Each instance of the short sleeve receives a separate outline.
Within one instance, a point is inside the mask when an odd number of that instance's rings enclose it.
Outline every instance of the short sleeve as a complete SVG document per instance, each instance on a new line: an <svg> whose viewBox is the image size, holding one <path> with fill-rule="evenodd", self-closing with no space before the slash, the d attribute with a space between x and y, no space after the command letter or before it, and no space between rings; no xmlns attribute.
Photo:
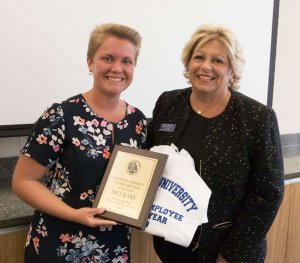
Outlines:
<svg viewBox="0 0 300 263"><path fill-rule="evenodd" d="M64 116L61 104L55 103L45 111L35 124L30 134L24 147L22 148L21 153L32 158L42 165L46 167L51 168L63 150L63 147L65 139L65 131Z"/></svg>

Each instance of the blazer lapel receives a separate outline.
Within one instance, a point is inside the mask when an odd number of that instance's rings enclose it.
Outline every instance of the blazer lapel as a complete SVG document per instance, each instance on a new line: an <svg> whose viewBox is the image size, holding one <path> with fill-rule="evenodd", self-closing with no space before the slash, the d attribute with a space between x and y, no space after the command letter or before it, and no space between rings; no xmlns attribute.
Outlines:
<svg viewBox="0 0 300 263"><path fill-rule="evenodd" d="M173 121L176 125L174 132L172 134L172 141L177 145L178 142L188 122L189 117L190 113L190 108L188 102L189 101L186 101L181 104L183 105L178 105L178 110L181 112L177 112L176 117L175 115Z"/></svg>

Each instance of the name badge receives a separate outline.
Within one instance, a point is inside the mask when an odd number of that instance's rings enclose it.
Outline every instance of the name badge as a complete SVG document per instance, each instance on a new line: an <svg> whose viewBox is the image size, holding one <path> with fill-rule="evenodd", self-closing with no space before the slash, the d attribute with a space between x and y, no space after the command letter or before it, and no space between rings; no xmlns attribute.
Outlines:
<svg viewBox="0 0 300 263"><path fill-rule="evenodd" d="M171 132L173 132L175 130L176 124L174 124L162 123L159 128L158 131Z"/></svg>

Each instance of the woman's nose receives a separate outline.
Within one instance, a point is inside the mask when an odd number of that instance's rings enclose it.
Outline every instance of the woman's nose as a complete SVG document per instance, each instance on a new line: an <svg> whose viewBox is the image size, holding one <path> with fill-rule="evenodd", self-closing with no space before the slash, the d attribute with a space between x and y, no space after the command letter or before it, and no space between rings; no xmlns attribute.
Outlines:
<svg viewBox="0 0 300 263"><path fill-rule="evenodd" d="M122 70L122 66L120 62L116 61L114 61L111 65L111 70L115 72L123 71Z"/></svg>
<svg viewBox="0 0 300 263"><path fill-rule="evenodd" d="M203 61L202 66L203 68L208 70L212 68L212 65L210 60L206 59L207 60Z"/></svg>

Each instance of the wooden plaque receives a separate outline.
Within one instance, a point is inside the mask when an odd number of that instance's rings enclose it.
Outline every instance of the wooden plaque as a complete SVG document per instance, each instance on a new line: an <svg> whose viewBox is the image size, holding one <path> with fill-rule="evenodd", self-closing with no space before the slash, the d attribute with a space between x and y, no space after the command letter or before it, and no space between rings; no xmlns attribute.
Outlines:
<svg viewBox="0 0 300 263"><path fill-rule="evenodd" d="M144 229L147 221L150 209L157 191L159 182L163 172L168 156L168 155L130 147L126 146L116 145L113 151L94 202L93 207L102 207L106 209L105 213L99 215L99 217L130 225L139 229Z"/></svg>

